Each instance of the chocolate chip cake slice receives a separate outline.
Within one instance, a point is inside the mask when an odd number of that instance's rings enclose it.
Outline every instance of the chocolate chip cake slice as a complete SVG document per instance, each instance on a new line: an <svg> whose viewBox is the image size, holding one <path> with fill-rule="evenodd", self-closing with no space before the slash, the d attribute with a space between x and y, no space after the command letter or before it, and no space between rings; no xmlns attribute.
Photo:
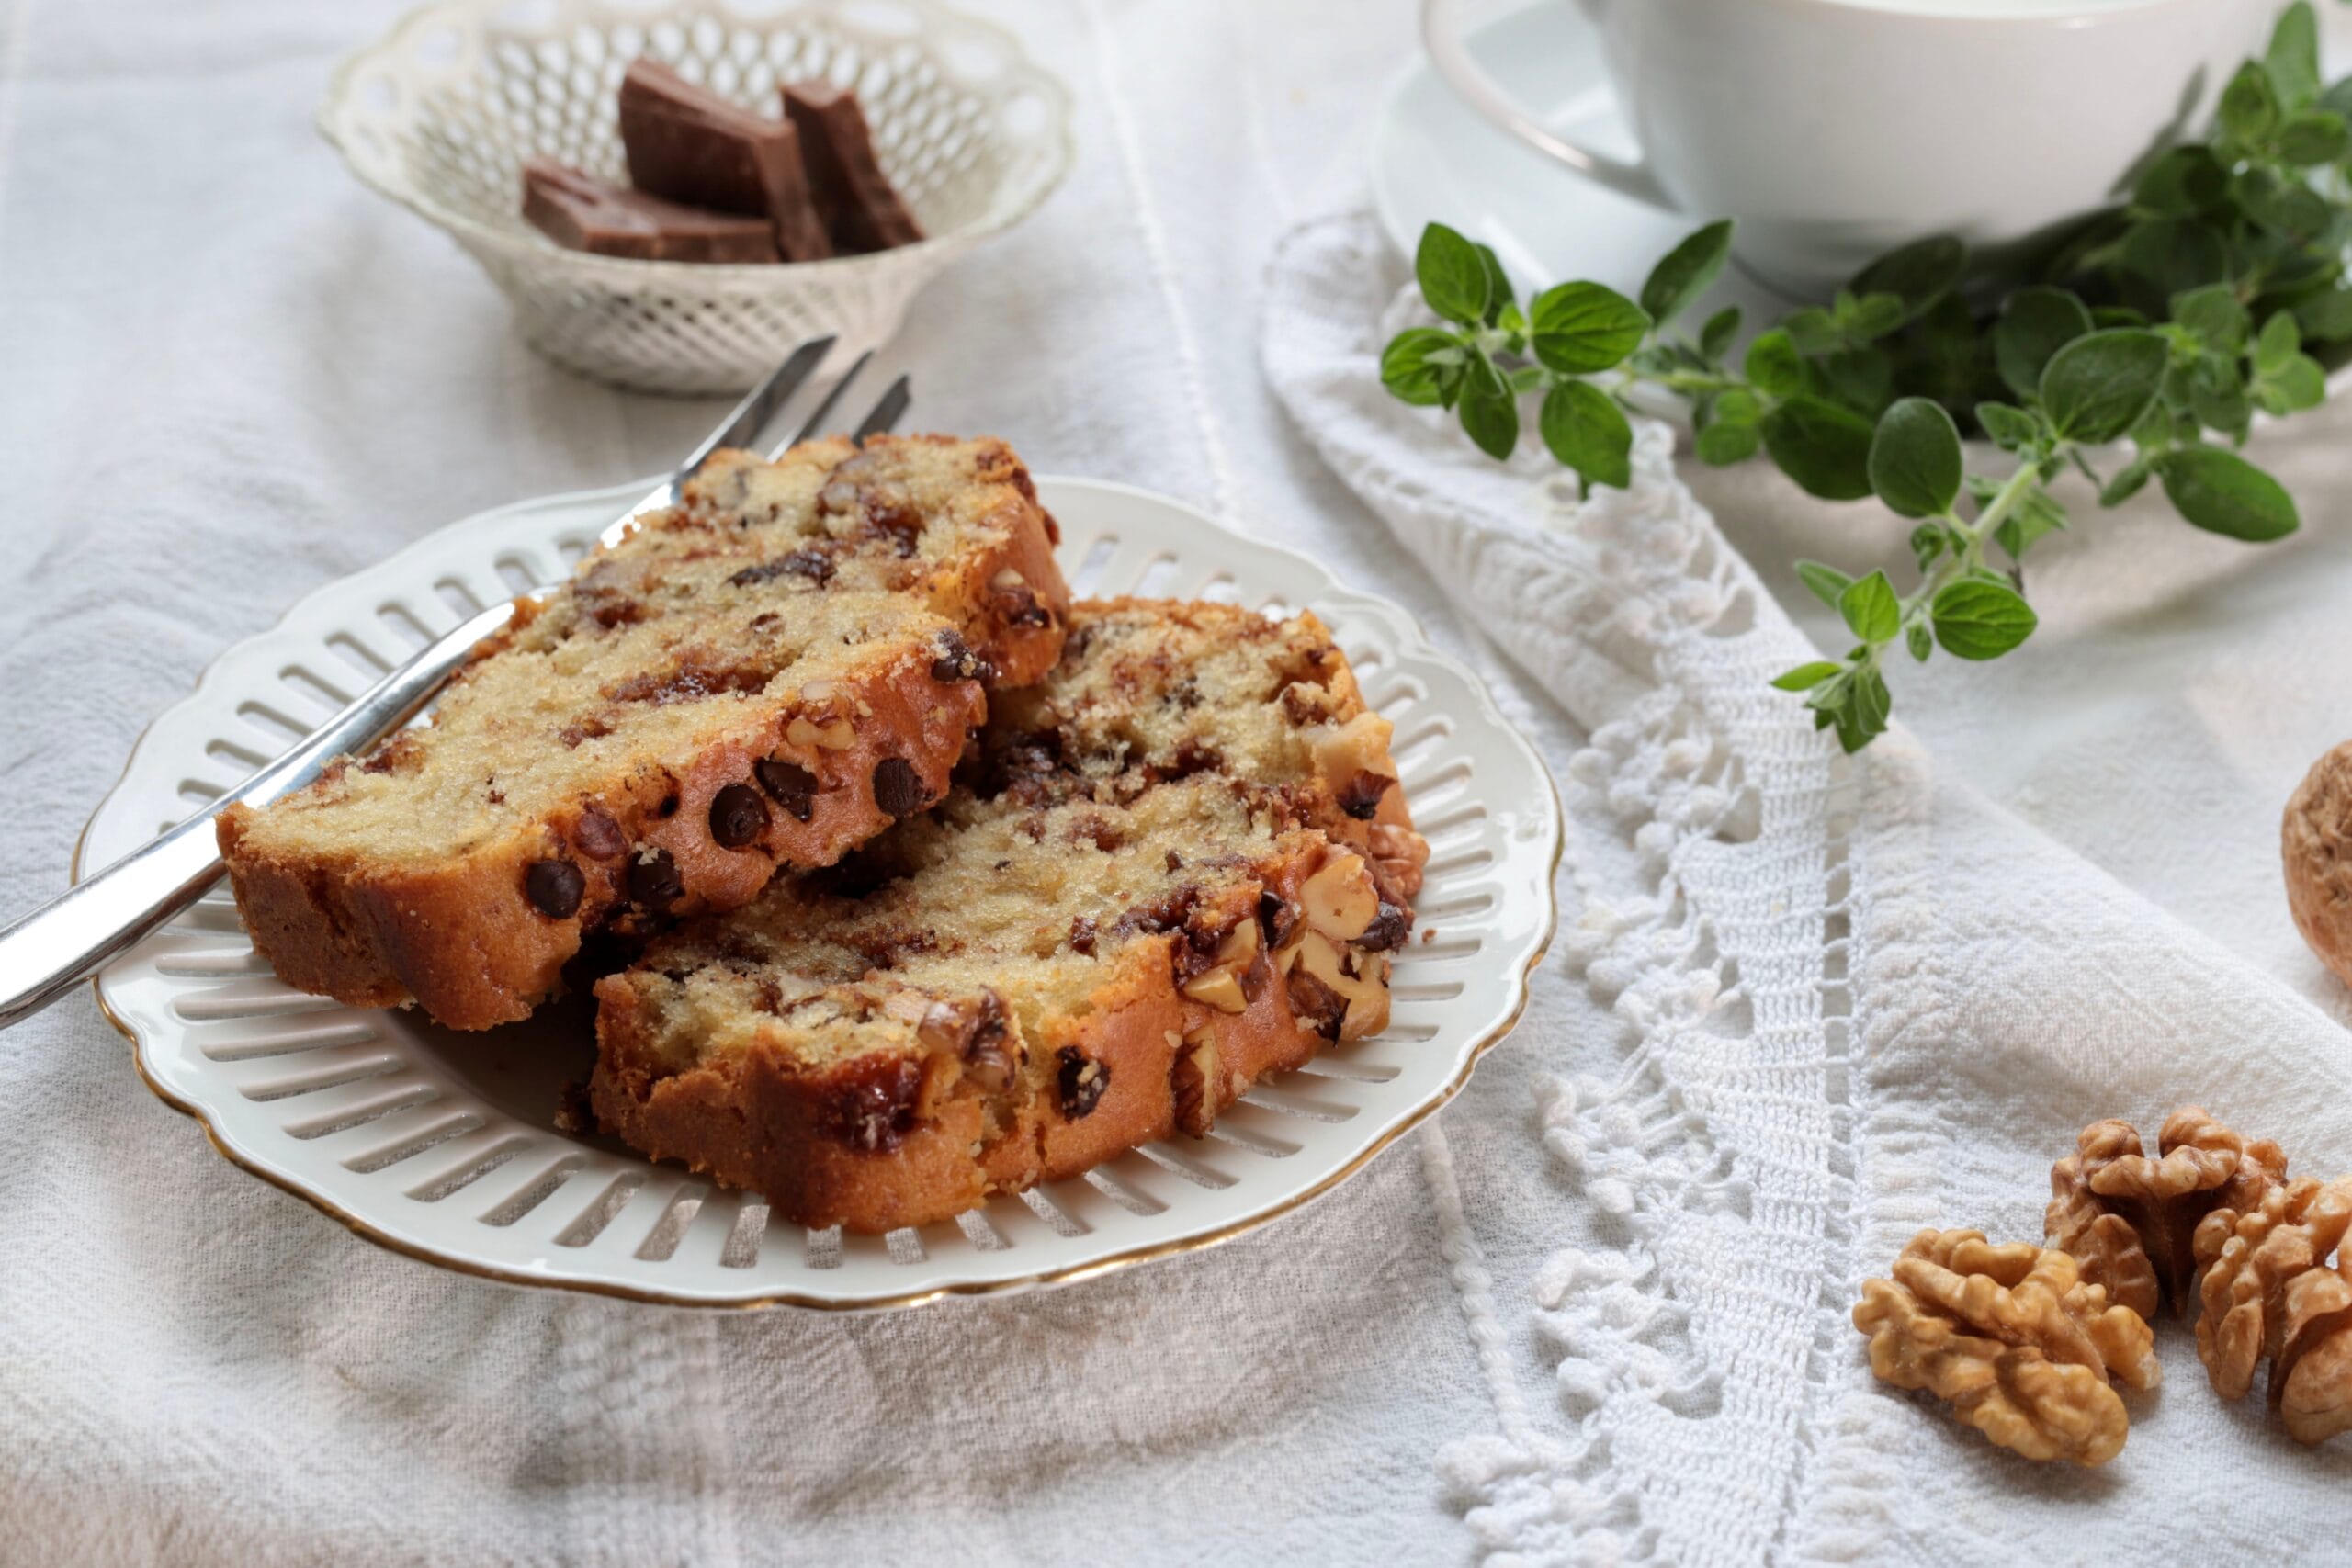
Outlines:
<svg viewBox="0 0 2352 1568"><path fill-rule="evenodd" d="M1397 785L1386 723L1364 707L1346 660L1311 614L1279 624L1227 605L1122 601L1077 606L1063 664L1040 686L1004 697L941 807L893 829L828 872L780 878L751 906L664 936L631 968L597 984L599 1056L590 1096L600 1123L635 1146L762 1193L792 1222L874 1233L940 1220L1001 1193L1066 1177L1176 1130L1198 1135L1261 1075L1300 1065L1326 1041L1363 1039L1386 1025L1391 954L1405 942L1427 852Z"/></svg>
<svg viewBox="0 0 2352 1568"><path fill-rule="evenodd" d="M483 648L442 695L433 717L268 808L224 811L218 831L241 911L258 948L289 985L362 1006L415 1003L447 1026L475 1030L522 1018L560 986L560 971L592 932L634 933L752 898L782 866L820 867L944 794L954 764L987 713L986 684L1012 688L1042 677L1061 651L1069 595L1051 554L1056 532L1018 458L1000 441L878 437L804 444L772 465L742 453L719 454L688 486L681 502L586 559L568 583Z"/></svg>

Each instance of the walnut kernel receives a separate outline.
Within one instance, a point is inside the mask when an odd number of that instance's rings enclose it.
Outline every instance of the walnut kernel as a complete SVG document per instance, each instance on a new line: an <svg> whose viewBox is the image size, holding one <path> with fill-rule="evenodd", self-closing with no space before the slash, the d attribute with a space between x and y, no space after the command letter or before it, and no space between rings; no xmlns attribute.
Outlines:
<svg viewBox="0 0 2352 1568"><path fill-rule="evenodd" d="M2327 1184L2304 1178L2272 1187L2248 1210L2217 1209L2202 1221L2194 1235L2196 1258L2205 1269L2200 1287L2202 1312L2196 1328L2199 1351L2215 1392L2229 1400L2243 1397L2250 1389L2257 1364L2267 1356L2273 1362L2274 1396L2281 1396L2305 1345L2290 1343L2288 1297L2304 1276L2320 1272L2352 1224L2352 1178ZM2311 1293L2317 1281L2304 1288L2307 1321L2327 1311Z"/></svg>
<svg viewBox="0 0 2352 1568"><path fill-rule="evenodd" d="M1852 1321L1869 1338L1873 1373L1898 1387L1928 1390L1952 1405L1955 1416L1996 1444L2035 1460L2065 1459L2087 1465L2101 1464L2122 1450L2129 1416L2109 1379L2149 1389L2161 1381L2150 1329L2136 1312L2109 1303L2102 1286L2082 1283L2075 1260L2064 1251L2025 1244L1993 1245L1978 1231L1919 1232L1893 1267L1894 1280L1867 1280Z"/></svg>

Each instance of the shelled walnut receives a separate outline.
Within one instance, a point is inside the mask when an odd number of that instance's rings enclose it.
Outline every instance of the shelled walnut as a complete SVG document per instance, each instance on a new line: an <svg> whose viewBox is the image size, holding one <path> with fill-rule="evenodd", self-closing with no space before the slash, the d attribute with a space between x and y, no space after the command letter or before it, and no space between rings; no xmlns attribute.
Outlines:
<svg viewBox="0 0 2352 1568"><path fill-rule="evenodd" d="M2160 1157L2150 1159L2131 1124L2112 1119L2092 1123L2079 1134L2077 1152L2052 1168L2052 1197L2044 1214L2047 1241L2077 1258L2085 1280L2105 1287L2112 1300L2150 1319L2164 1303L2179 1315L2189 1308L2197 1264L2193 1239L2200 1221L2217 1208L2247 1209L2286 1176L2287 1159L2275 1143L2245 1140L2196 1105L2174 1111L2159 1133Z"/></svg>
<svg viewBox="0 0 2352 1568"><path fill-rule="evenodd" d="M2352 1427L2352 1258L2340 1258L2335 1269L2312 1269L2292 1281L2284 1295L2286 1357L2274 1362L2270 1394L2290 1436L2305 1444L2317 1444Z"/></svg>
<svg viewBox="0 0 2352 1568"><path fill-rule="evenodd" d="M2102 1286L2082 1282L2076 1260L2067 1252L2022 1243L1996 1246L1973 1229L1919 1232L1893 1266L1894 1280L1868 1280L1852 1321L1870 1339L1871 1366L1877 1377L1905 1389L1926 1389L1951 1404L1956 1416L1996 1444L2035 1460L2065 1459L2087 1465L2104 1463L2124 1447L2130 1418L2110 1378L2135 1388L2154 1388L2161 1379L2148 1324L2131 1308L2110 1303Z"/></svg>
<svg viewBox="0 0 2352 1568"><path fill-rule="evenodd" d="M2267 1357L2271 1363L2269 1398L2299 1441L2320 1442L2352 1423L2352 1344L2343 1331L2352 1320L2352 1284L2328 1261L2352 1226L2352 1177L2324 1184L2305 1179L2274 1187L2247 1211L2216 1210L2199 1225L2195 1236L2196 1257L2205 1269L2196 1339L2213 1389L2224 1398L2236 1399L2249 1392L2257 1364Z"/></svg>

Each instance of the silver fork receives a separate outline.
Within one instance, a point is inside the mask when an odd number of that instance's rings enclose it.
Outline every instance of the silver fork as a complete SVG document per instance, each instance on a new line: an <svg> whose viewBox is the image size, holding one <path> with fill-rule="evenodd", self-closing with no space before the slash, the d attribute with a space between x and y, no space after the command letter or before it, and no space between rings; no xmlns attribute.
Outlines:
<svg viewBox="0 0 2352 1568"><path fill-rule="evenodd" d="M212 819L231 803L261 806L311 784L337 757L359 751L409 721L467 660L476 645L505 627L514 613L513 601L481 611L424 649L234 790L0 932L0 1029L38 1011L199 897L222 874ZM675 503L684 486L718 450L750 445L811 377L835 342L828 335L801 344L739 404L671 476L603 531L599 545L616 544L641 516ZM853 430L855 440L891 429L904 414L910 397L907 377L899 376ZM772 452L819 434L871 354L859 356L828 390L795 435Z"/></svg>

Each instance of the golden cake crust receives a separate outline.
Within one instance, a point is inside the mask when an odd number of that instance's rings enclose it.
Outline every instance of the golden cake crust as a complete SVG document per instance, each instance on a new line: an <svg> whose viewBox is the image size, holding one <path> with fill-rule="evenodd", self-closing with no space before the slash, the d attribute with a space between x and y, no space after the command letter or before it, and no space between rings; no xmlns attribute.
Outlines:
<svg viewBox="0 0 2352 1568"><path fill-rule="evenodd" d="M548 606L526 601L514 626L484 645L442 701L528 708L534 692L510 668L527 654L551 660L615 630L641 637L648 602L678 619L659 669L631 672L586 705L558 703L492 735L491 755L571 749L567 772L519 810L492 790L451 844L389 853L367 833L337 830L352 798L392 786L368 775L431 770L439 725L395 737L360 762L339 762L312 788L260 811L232 806L216 829L241 910L257 947L289 985L361 1007L417 1003L444 1025L474 1030L520 1019L560 987L562 967L599 928L641 929L749 901L782 866L822 866L944 794L955 761L987 711L984 682L1009 687L1038 678L1058 656L1069 597L1052 557L1055 531L1018 459L1000 441L876 437L862 451L843 440L808 444L771 466L748 454L722 453L697 476L678 508L587 561ZM781 669L737 675L748 632L820 613L846 616L842 645L805 648ZM810 561L786 572L762 558L805 526ZM622 728L649 710L667 728L639 748Z"/></svg>

